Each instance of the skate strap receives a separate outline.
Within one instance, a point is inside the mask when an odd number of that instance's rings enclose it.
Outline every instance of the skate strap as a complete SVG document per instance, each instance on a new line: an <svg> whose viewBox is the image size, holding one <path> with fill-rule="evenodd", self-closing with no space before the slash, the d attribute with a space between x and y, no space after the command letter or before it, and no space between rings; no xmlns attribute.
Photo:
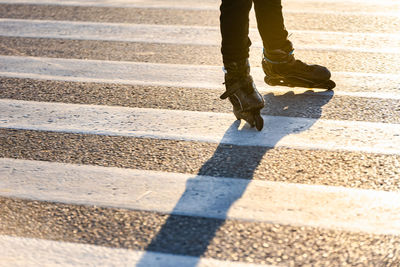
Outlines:
<svg viewBox="0 0 400 267"><path fill-rule="evenodd" d="M265 54L265 50L263 47L263 56L266 61L272 64L283 64L288 63L290 62L290 58L289 60L281 61L274 61L268 58L267 57ZM294 54L294 48L292 51L288 53L288 55L289 57Z"/></svg>
<svg viewBox="0 0 400 267"><path fill-rule="evenodd" d="M233 95L234 93L240 89L240 86L238 85L234 86L233 86L228 89L230 90L226 90L220 97L220 99L224 100L224 99L228 98L228 97Z"/></svg>
<svg viewBox="0 0 400 267"><path fill-rule="evenodd" d="M225 99L231 96L237 92L237 91L241 90L245 92L250 93L254 90L252 86L253 80L250 75L244 79L244 80L236 82L235 81L232 85L226 86L226 90L220 97L221 99ZM224 83L225 85L227 84L225 83Z"/></svg>

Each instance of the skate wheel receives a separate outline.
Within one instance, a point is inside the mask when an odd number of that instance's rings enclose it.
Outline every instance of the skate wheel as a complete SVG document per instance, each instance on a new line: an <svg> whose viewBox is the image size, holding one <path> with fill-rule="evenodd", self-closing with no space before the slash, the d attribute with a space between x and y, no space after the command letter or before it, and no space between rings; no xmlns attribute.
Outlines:
<svg viewBox="0 0 400 267"><path fill-rule="evenodd" d="M255 125L256 129L259 131L261 131L263 127L264 123L263 119L260 114L259 111L258 113L254 115Z"/></svg>
<svg viewBox="0 0 400 267"><path fill-rule="evenodd" d="M233 112L237 120L241 120L240 112L234 109L233 108Z"/></svg>
<svg viewBox="0 0 400 267"><path fill-rule="evenodd" d="M265 83L266 83L271 86L275 86L280 84L279 80L273 79L267 76L265 76L264 79Z"/></svg>
<svg viewBox="0 0 400 267"><path fill-rule="evenodd" d="M299 86L298 84L298 80L297 79L293 79L289 77L284 80L284 79L275 78L271 78L267 76L265 76L264 80L268 85L273 86L282 86L291 87L291 88ZM313 87L306 84L302 83L301 87Z"/></svg>
<svg viewBox="0 0 400 267"><path fill-rule="evenodd" d="M336 83L334 81L330 80L328 82L327 80L326 86L328 90L331 90L336 87Z"/></svg>
<svg viewBox="0 0 400 267"><path fill-rule="evenodd" d="M328 81L324 81L318 84L316 84L315 83L314 88L319 88L324 89L331 90L336 87L336 86L335 82L331 80L326 80Z"/></svg>

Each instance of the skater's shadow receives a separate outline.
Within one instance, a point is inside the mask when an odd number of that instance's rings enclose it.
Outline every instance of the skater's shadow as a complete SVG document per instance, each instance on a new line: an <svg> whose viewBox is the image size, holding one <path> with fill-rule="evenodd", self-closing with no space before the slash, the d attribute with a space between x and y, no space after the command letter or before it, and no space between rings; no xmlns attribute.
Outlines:
<svg viewBox="0 0 400 267"><path fill-rule="evenodd" d="M265 95L266 107L261 113L266 114L264 130L260 133L246 125L240 129L240 122L236 121L229 127L213 155L201 168L195 177L187 180L185 190L168 218L146 249L146 251L137 266L197 266L200 257L204 255L210 244L214 243L214 238L220 228L226 221L230 209L235 202L242 197L256 170L268 151L274 148L281 139L290 134L297 133L309 129L321 116L323 106L329 102L334 94L325 92L317 93L310 91L301 94L296 94L289 92L283 95L277 95L271 94ZM159 252L177 255L194 256L180 258L176 261L169 263L160 258L158 263L154 262L154 256L150 252ZM287 120L275 116L292 116L313 118L304 120L303 127L292 129L292 125ZM247 145L249 141L255 146ZM228 179L226 177L240 179Z"/></svg>

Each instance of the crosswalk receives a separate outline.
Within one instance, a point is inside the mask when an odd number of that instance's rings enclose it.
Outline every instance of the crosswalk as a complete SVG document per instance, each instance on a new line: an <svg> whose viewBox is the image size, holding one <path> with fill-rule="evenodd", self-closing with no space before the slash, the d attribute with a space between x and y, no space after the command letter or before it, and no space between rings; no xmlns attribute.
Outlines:
<svg viewBox="0 0 400 267"><path fill-rule="evenodd" d="M270 87L264 84L260 60L261 43L253 19L250 34L254 44L251 51L252 74L267 103L262 113L266 125L260 133L233 118L229 102L217 99L223 90L223 77L219 52L218 1L122 0L62 0L0 0L0 248L0 266L74 265L145 266L394 266L400 265L400 63L400 37L398 33L400 6L396 0L376 1L289 0L282 3L298 57L305 61L328 65L338 86L334 92L296 88ZM315 19L324 20L320 29Z"/></svg>

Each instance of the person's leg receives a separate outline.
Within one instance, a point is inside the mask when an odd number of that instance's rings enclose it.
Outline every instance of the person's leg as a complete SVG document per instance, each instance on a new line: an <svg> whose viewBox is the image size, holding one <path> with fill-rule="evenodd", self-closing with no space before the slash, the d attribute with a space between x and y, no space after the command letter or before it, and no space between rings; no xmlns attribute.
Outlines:
<svg viewBox="0 0 400 267"><path fill-rule="evenodd" d="M288 33L285 28L282 10L281 0L253 0L257 21L258 28L263 41L264 47L262 65L266 76L264 81L270 85L278 85L296 87L310 87L330 89L335 88L335 83L329 79L331 75L327 68L319 65L308 65L299 60L295 60L294 51L292 44L288 39Z"/></svg>
<svg viewBox="0 0 400 267"><path fill-rule="evenodd" d="M288 33L285 27L283 18L281 0L253 0L256 16L258 29L261 37L263 41L264 48L268 51L269 50L282 49L289 51L293 50L292 43L288 39Z"/></svg>
<svg viewBox="0 0 400 267"><path fill-rule="evenodd" d="M243 119L249 123L252 127L255 126L260 131L263 126L263 120L260 115L260 111L264 106L264 100L257 90L250 74L250 67L248 61L249 53L249 49L251 42L248 36L249 30L249 14L252 4L252 0L223 0L220 9L221 13L220 20L220 24L222 39L222 45L221 50L223 59L225 76L225 82L226 92L221 95L221 99L229 99L233 106L233 111L237 119Z"/></svg>
<svg viewBox="0 0 400 267"><path fill-rule="evenodd" d="M224 63L244 61L249 57L249 49L251 42L248 36L249 28L249 14L252 4L252 0L222 0L220 8L220 27L222 39L221 48Z"/></svg>

